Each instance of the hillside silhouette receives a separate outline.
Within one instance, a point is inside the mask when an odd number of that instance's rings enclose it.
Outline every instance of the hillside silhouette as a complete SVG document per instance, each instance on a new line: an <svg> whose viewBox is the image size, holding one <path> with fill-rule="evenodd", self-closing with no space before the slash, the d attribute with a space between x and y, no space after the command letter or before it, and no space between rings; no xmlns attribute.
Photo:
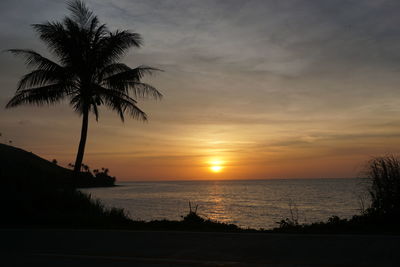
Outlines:
<svg viewBox="0 0 400 267"><path fill-rule="evenodd" d="M35 179L35 183L39 183L39 180L51 184L68 185L72 185L72 171L57 165L32 153L9 145L0 144L0 175L2 178L4 184L5 180L23 180L28 183L30 180Z"/></svg>
<svg viewBox="0 0 400 267"><path fill-rule="evenodd" d="M91 187L113 186L115 182L115 178L102 173L95 175L89 172L83 172L77 175L71 170L60 166L54 163L44 159L32 153L19 148L3 144L0 144L0 176L3 184L14 183L26 185L37 185L57 187L74 187L78 188Z"/></svg>

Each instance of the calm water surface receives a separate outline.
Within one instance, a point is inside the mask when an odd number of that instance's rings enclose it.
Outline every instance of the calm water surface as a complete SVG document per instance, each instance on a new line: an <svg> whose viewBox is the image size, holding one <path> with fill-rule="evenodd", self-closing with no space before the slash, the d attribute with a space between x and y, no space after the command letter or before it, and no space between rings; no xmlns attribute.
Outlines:
<svg viewBox="0 0 400 267"><path fill-rule="evenodd" d="M95 198L99 199L106 205L125 209L132 219L150 220L159 219L170 219L177 220L188 213L189 209L188 202L192 201L192 206L199 205L198 213L205 217L223 222L234 223L243 227L260 228L269 228L277 226L276 222L290 216L290 205L300 223L325 220L334 214L340 217L347 218L360 213L360 197L365 199L365 181L358 179L295 179L289 180L227 181L182 181L160 182L119 182L119 186L111 188L102 188L86 189L81 191L89 193Z"/></svg>

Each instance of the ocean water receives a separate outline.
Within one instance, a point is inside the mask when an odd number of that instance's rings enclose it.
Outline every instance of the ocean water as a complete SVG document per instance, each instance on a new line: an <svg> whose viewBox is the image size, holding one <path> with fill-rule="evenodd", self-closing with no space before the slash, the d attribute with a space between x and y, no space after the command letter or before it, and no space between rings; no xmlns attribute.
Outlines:
<svg viewBox="0 0 400 267"><path fill-rule="evenodd" d="M216 181L179 181L157 182L120 182L118 187L85 189L81 191L91 194L93 198L100 199L106 206L123 208L129 215L133 219L147 220L164 219L178 220L189 212L189 200L192 204L192 208L198 205L198 213L204 217L223 222L233 223L243 227L260 228L268 229L277 226L277 222L285 218L294 216L301 223L308 223L327 220L331 215L336 215L342 218L348 218L356 214L360 214L362 207L360 200L367 204L366 181L361 179L288 179L284 180Z"/></svg>

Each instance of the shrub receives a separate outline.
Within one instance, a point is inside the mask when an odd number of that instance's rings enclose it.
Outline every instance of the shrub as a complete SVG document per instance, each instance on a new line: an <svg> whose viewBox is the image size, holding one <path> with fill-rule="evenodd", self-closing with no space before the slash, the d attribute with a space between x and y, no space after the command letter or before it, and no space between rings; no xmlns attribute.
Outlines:
<svg viewBox="0 0 400 267"><path fill-rule="evenodd" d="M368 190L371 197L371 207L369 211L376 214L380 214L386 216L391 216L400 217L400 158L393 155L385 156L373 158L369 163L368 166L367 176L370 182Z"/></svg>

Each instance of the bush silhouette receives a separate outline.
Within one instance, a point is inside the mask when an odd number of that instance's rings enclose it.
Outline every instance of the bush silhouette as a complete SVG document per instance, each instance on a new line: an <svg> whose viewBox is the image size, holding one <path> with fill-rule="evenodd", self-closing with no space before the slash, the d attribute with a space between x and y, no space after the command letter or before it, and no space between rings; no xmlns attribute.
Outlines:
<svg viewBox="0 0 400 267"><path fill-rule="evenodd" d="M368 211L375 214L380 215L400 218L400 158L393 155L385 156L373 158L369 163L367 175L370 181L369 189L369 193L371 197L371 207Z"/></svg>

